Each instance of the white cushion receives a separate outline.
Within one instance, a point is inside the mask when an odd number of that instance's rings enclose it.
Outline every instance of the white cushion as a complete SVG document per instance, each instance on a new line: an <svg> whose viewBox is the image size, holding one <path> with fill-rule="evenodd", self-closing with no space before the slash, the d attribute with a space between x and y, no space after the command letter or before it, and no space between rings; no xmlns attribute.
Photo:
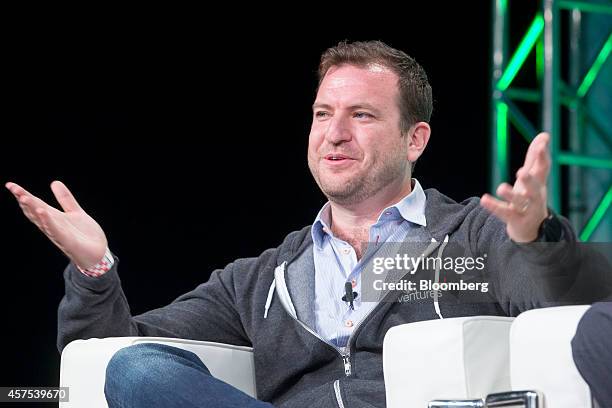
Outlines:
<svg viewBox="0 0 612 408"><path fill-rule="evenodd" d="M560 307L537 309L525 312L518 316L512 326L510 337L511 373L511 381L513 390L529 389L540 391L544 394L545 406L549 408L578 408L591 407L591 396L588 386L579 373L572 358L571 341L575 333L579 321L589 306L566 306Z"/></svg>
<svg viewBox="0 0 612 408"><path fill-rule="evenodd" d="M390 329L384 339L383 358L387 408L427 407L428 402L435 399L464 399L483 398L490 393L510 390L509 355L509 332L513 318L492 316L475 316L425 321L397 326Z"/></svg>

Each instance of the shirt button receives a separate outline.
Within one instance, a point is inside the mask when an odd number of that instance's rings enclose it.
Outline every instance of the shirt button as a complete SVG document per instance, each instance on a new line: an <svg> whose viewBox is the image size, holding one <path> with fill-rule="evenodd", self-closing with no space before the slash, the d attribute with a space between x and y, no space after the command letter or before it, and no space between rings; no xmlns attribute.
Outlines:
<svg viewBox="0 0 612 408"><path fill-rule="evenodd" d="M352 320L348 320L345 322L345 326L347 327L351 327L353 326L353 322Z"/></svg>
<svg viewBox="0 0 612 408"><path fill-rule="evenodd" d="M350 253L350 249L348 248L344 248L343 251L344 254L348 254Z"/></svg>
<svg viewBox="0 0 612 408"><path fill-rule="evenodd" d="M391 215L391 212L385 212L386 215Z"/></svg>

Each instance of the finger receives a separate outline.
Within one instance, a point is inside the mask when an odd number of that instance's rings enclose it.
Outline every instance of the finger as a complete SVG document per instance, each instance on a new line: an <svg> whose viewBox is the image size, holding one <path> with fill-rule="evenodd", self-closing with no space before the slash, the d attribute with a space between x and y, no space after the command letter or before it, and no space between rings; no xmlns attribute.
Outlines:
<svg viewBox="0 0 612 408"><path fill-rule="evenodd" d="M501 183L496 190L496 194L500 197L509 202L511 202L512 201L514 197L513 188L510 184L506 183Z"/></svg>
<svg viewBox="0 0 612 408"><path fill-rule="evenodd" d="M9 182L5 184L5 187L17 198L18 198L24 195L33 195L30 193L22 187L15 183Z"/></svg>
<svg viewBox="0 0 612 408"><path fill-rule="evenodd" d="M520 179L512 186L507 183L502 183L497 190L497 195L503 198L508 205L507 208L512 211L519 214L523 214L530 203L532 194L525 188L521 179Z"/></svg>
<svg viewBox="0 0 612 408"><path fill-rule="evenodd" d="M77 211L81 209L80 205L78 203L68 188L60 181L55 180L51 184L51 188L57 200L61 206L64 211Z"/></svg>
<svg viewBox="0 0 612 408"><path fill-rule="evenodd" d="M22 210L24 205L28 207L31 211L39 206L48 206L45 202L32 194L26 190L22 187L14 183L7 183L6 186L13 194L22 208Z"/></svg>
<svg viewBox="0 0 612 408"><path fill-rule="evenodd" d="M46 211L43 207L38 207L34 209L28 205L32 202L31 197L26 196L22 196L18 201L21 208L26 218L34 224L46 235L49 233L46 231L39 214L42 211Z"/></svg>
<svg viewBox="0 0 612 408"><path fill-rule="evenodd" d="M529 177L529 173L525 167L521 167L516 173L516 180L513 187L513 193L516 199L512 201L522 202L526 199L530 198L530 195L533 191L529 189L529 185L526 183L530 183L533 181L531 177Z"/></svg>
<svg viewBox="0 0 612 408"><path fill-rule="evenodd" d="M26 215L31 214L34 207L32 204L32 200L31 197L25 195L18 198L18 203L20 207L26 214Z"/></svg>
<svg viewBox="0 0 612 408"><path fill-rule="evenodd" d="M484 208L488 210L499 218L507 224L513 215L513 211L510 207L510 204L503 201L495 198L488 194L484 194L481 198L480 203Z"/></svg>
<svg viewBox="0 0 612 408"><path fill-rule="evenodd" d="M42 200L35 196L27 192L26 193L18 197L18 201L20 205L28 208L30 212L35 213L37 208L44 208L46 209L51 207Z"/></svg>
<svg viewBox="0 0 612 408"><path fill-rule="evenodd" d="M36 197L20 186L10 182L5 184L5 187L14 194L25 216L33 223L56 245L63 250L63 247L60 245L55 236L58 233L54 231L59 229L53 224L55 224L51 219L49 211L58 211L49 206L43 201Z"/></svg>
<svg viewBox="0 0 612 408"><path fill-rule="evenodd" d="M534 162L532 166L529 171L530 174L534 176L537 180L543 184L546 184L547 179L550 172L551 164L549 149L547 144L542 144L538 149L536 153L536 157Z"/></svg>
<svg viewBox="0 0 612 408"><path fill-rule="evenodd" d="M523 166L528 170L530 170L534 164L536 160L538 153L539 149L543 147L547 149L550 138L549 134L545 132L541 132L532 141L529 146Z"/></svg>
<svg viewBox="0 0 612 408"><path fill-rule="evenodd" d="M523 198L526 199L531 199L537 197L540 192L540 190L545 184L541 182L536 176L531 173L521 169L517 174L517 184L521 186L521 190L516 192Z"/></svg>

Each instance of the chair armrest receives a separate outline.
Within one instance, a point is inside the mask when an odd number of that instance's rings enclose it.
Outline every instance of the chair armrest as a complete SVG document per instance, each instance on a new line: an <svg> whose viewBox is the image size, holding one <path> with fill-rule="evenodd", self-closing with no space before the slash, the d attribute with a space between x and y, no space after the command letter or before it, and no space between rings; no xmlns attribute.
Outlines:
<svg viewBox="0 0 612 408"><path fill-rule="evenodd" d="M481 398L493 392L510 390L509 348L509 333L513 318L492 316L474 316L425 321L401 325L391 328L385 336L383 350L383 360L387 408L410 407L426 407L430 401L437 399L462 399Z"/></svg>
<svg viewBox="0 0 612 408"><path fill-rule="evenodd" d="M100 339L76 340L66 346L61 354L60 386L69 388L69 402L60 404L60 408L96 407L107 408L104 392L104 387L106 367L111 358L118 350L131 345L142 343L161 343L190 351L197 355L208 368L213 376L234 386L251 396L256 396L253 353L252 348L225 344L172 338L152 337L116 337Z"/></svg>
<svg viewBox="0 0 612 408"><path fill-rule="evenodd" d="M591 407L591 397L589 387L578 372L573 360L571 348L571 341L575 333L579 320L590 306L563 306L531 310L523 313L518 316L512 326L510 335L511 375L512 389L534 389L543 393L546 406L556 408Z"/></svg>

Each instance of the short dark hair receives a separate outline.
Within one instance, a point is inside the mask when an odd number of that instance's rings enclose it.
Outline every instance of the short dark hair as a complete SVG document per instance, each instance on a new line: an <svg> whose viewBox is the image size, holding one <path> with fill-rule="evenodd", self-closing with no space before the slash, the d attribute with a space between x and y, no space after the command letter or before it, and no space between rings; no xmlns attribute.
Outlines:
<svg viewBox="0 0 612 408"><path fill-rule="evenodd" d="M433 109L432 90L424 69L411 57L402 51L395 49L380 41L351 42L343 41L328 49L322 54L318 72L319 86L329 69L334 66L351 65L362 67L372 64L380 64L390 69L399 76L399 89L400 129L403 133L407 132L411 126L420 121L429 122Z"/></svg>

